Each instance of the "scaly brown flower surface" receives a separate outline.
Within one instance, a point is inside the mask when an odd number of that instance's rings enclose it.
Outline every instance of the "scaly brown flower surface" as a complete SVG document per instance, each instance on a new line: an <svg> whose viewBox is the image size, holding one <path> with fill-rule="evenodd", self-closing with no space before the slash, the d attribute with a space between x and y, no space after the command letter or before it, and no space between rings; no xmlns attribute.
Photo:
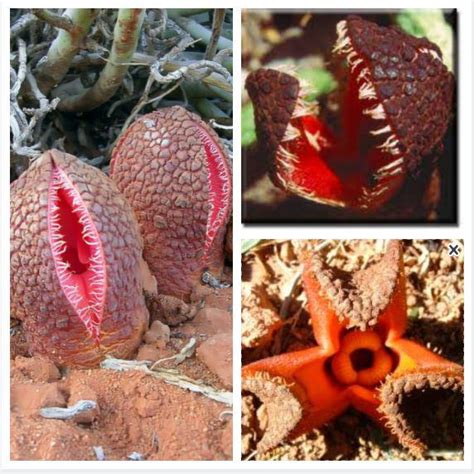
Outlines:
<svg viewBox="0 0 474 474"><path fill-rule="evenodd" d="M316 254L304 255L303 285L307 296L312 328L317 346L256 361L244 367L242 373L242 388L257 395L266 406L269 421L267 429L257 447L262 452L277 445L286 438L293 438L327 423L352 407L364 413L394 434L402 445L415 455L421 455L426 448L425 443L419 438L402 411L403 399L415 391L439 390L463 393L463 368L404 337L407 324L406 290L401 242L391 241L379 262L353 273L332 269Z"/></svg>

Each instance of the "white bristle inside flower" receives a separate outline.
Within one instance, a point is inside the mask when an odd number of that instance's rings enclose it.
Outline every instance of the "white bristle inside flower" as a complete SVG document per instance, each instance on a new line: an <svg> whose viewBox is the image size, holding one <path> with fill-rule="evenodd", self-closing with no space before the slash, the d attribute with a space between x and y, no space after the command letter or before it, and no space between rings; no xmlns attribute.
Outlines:
<svg viewBox="0 0 474 474"><path fill-rule="evenodd" d="M395 169L401 169L404 163L404 158L402 157L378 169L377 173L380 174L389 173Z"/></svg>
<svg viewBox="0 0 474 474"><path fill-rule="evenodd" d="M299 129L290 124L287 127L285 134L282 140L280 141L285 142L295 140L301 136L301 133Z"/></svg>
<svg viewBox="0 0 474 474"><path fill-rule="evenodd" d="M425 54L429 54L435 59L441 62L442 62L442 58L439 56L438 52L432 49L425 48L421 48L420 47L419 52Z"/></svg>
<svg viewBox="0 0 474 474"><path fill-rule="evenodd" d="M282 187L285 189L289 189L287 187L287 181L283 179L283 178L279 172L277 170L276 175L277 180L281 186Z"/></svg>
<svg viewBox="0 0 474 474"><path fill-rule="evenodd" d="M345 202L328 199L317 196L315 194L299 185L294 182L289 182L284 186L287 190L299 196L312 201L322 204L343 208L347 206Z"/></svg>
<svg viewBox="0 0 474 474"><path fill-rule="evenodd" d="M350 39L347 35L347 22L344 20L338 23L336 27L338 36L335 44L333 49L333 53L337 53L342 52L344 53L349 50L349 51L353 49L351 43Z"/></svg>
<svg viewBox="0 0 474 474"><path fill-rule="evenodd" d="M319 152L324 148L326 148L330 146L330 144L328 140L322 135L321 131L317 131L313 134L306 130L305 129L304 133L310 145L318 152Z"/></svg>
<svg viewBox="0 0 474 474"><path fill-rule="evenodd" d="M298 162L299 160L298 156L288 151L284 146L280 145L277 150L276 159L277 163L282 165L286 168L287 168Z"/></svg>
<svg viewBox="0 0 474 474"><path fill-rule="evenodd" d="M399 142L395 134L392 134L387 138L383 144L377 146L377 148L381 149L381 150L389 152L392 154L399 154L399 147L398 149Z"/></svg>
<svg viewBox="0 0 474 474"><path fill-rule="evenodd" d="M375 89L373 85L369 82L365 82L359 87L358 96L359 94L359 99L362 100L377 99L377 97Z"/></svg>
<svg viewBox="0 0 474 474"><path fill-rule="evenodd" d="M370 134L375 136L383 134L392 132L390 125L387 125L379 129L373 130L372 130L369 132Z"/></svg>
<svg viewBox="0 0 474 474"><path fill-rule="evenodd" d="M371 77L371 74L369 69L367 68L369 67L364 67L358 74L357 78L357 82L365 82L370 81Z"/></svg>
<svg viewBox="0 0 474 474"><path fill-rule="evenodd" d="M382 104L378 104L372 108L368 108L363 110L363 114L370 116L372 119L377 120L382 120L386 119L386 115L385 110Z"/></svg>
<svg viewBox="0 0 474 474"><path fill-rule="evenodd" d="M306 101L300 96L297 100L294 111L293 110L292 118L296 118L305 116L314 115L319 115L319 105L317 101L310 103Z"/></svg>
<svg viewBox="0 0 474 474"><path fill-rule="evenodd" d="M370 203L379 196L380 196L390 189L386 185L380 184L369 189L365 187L362 190L362 194L359 200L359 205L361 209L367 209L370 207Z"/></svg>
<svg viewBox="0 0 474 474"><path fill-rule="evenodd" d="M231 176L226 159L218 143L206 130L197 125L196 131L199 138L206 151L208 174L209 183L213 183L209 190L208 201L209 208L207 219L205 247L205 251L202 258L207 258L207 253L211 247L214 240L228 216L232 204L231 187Z"/></svg>
<svg viewBox="0 0 474 474"><path fill-rule="evenodd" d="M378 185L368 189L364 187L362 191L363 191L363 195L366 197L371 198L379 196L388 190L388 187L384 185Z"/></svg>
<svg viewBox="0 0 474 474"><path fill-rule="evenodd" d="M346 55L346 60L352 72L356 69L356 67L363 63L363 59L361 58L360 57L355 49L353 49Z"/></svg>
<svg viewBox="0 0 474 474"><path fill-rule="evenodd" d="M403 168L401 166L385 171L381 172L380 169L375 173L376 178L378 179L395 176L400 174L403 172Z"/></svg>
<svg viewBox="0 0 474 474"><path fill-rule="evenodd" d="M63 170L54 165L52 170L48 196L48 231L50 244L56 271L63 292L91 336L98 342L106 291L106 269L105 258L98 233L86 206L78 192ZM72 264L70 253L78 252L77 246L82 245L81 267L78 271L76 263ZM71 226L73 221L77 223L80 235L68 236L66 229ZM69 205L72 215L65 216L64 211ZM75 244L71 244L71 238L76 240ZM69 223L65 222L67 218Z"/></svg>

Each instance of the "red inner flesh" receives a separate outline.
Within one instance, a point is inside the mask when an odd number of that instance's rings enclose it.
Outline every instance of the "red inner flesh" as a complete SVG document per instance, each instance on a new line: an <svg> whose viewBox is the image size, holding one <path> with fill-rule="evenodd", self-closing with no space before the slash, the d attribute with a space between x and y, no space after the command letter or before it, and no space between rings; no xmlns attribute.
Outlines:
<svg viewBox="0 0 474 474"><path fill-rule="evenodd" d="M78 192L71 183L64 172L57 166L53 164L49 193L49 204L48 215L49 237L57 274L64 293L70 303L92 337L98 342L105 297L105 263L103 251L97 231L90 215Z"/></svg>
<svg viewBox="0 0 474 474"><path fill-rule="evenodd" d="M204 129L199 128L199 136L204 146L206 154L207 162L209 185L209 198L210 208L207 222L205 252L205 257L219 229L226 224L230 209L231 193L231 176L229 167L225 157L217 144Z"/></svg>
<svg viewBox="0 0 474 474"><path fill-rule="evenodd" d="M361 204L361 195L363 187L370 189L375 185L373 172L401 157L375 147L382 144L391 133L374 136L369 132L380 129L387 125L386 120L376 120L362 113L364 109L375 107L379 102L375 99L360 99L358 77L364 66L363 62L351 72L347 67L346 72L350 76L340 104L340 130L336 133L314 115L304 115L290 119L290 125L299 130L299 137L293 140L282 142L282 146L289 152L298 157L294 170L290 173L280 169L280 174L286 175L285 181L291 181L315 198L356 207ZM391 198L398 190L403 180L403 174L387 178L379 178L378 182L388 189L378 196L371 196L367 207L378 207ZM311 145L306 133L322 137L327 144L319 150Z"/></svg>
<svg viewBox="0 0 474 474"><path fill-rule="evenodd" d="M64 189L59 189L57 193L59 199L58 206L59 220L62 230L63 237L66 242L66 251L61 255L61 259L70 265L70 270L72 274L79 275L83 274L89 270L89 262L91 255L91 249L84 241L82 237L83 230L83 226L79 221L76 214L73 213L72 198L66 193ZM87 292L87 284L83 284L83 285Z"/></svg>

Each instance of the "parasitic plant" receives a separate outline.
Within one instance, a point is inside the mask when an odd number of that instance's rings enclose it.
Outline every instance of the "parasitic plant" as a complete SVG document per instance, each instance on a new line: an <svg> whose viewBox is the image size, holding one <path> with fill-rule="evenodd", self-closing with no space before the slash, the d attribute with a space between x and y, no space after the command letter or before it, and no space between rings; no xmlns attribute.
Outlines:
<svg viewBox="0 0 474 474"><path fill-rule="evenodd" d="M159 293L175 296L188 301L192 288L199 282L203 270L208 269L212 272L220 272L223 264L223 242L231 209L232 177L227 155L216 133L197 116L181 107L176 106L155 111L138 119L125 132L114 149L111 164L111 177L134 208L145 242L144 257L157 280Z"/></svg>
<svg viewBox="0 0 474 474"><path fill-rule="evenodd" d="M406 290L402 247L399 241L391 241L380 261L355 272L347 272L330 267L318 254L306 253L303 258L303 286L308 299L308 308L316 346L261 359L244 366L242 370L242 388L255 394L266 407L268 422L266 430L257 446L258 451L270 450L285 439L293 438L325 425L351 407L365 414L396 436L399 442L415 456L420 456L426 451L429 441L420 433L407 408L414 400L429 405L431 416L447 412L435 402L451 396L459 398L456 422L462 423L462 398L464 387L463 367L433 352L421 345L405 337L407 322Z"/></svg>
<svg viewBox="0 0 474 474"><path fill-rule="evenodd" d="M142 292L142 240L131 208L110 179L98 170L63 152L52 150L45 153L11 185L11 310L13 317L22 321L32 352L46 355L61 365L80 366L94 366L107 354L117 357L128 357L139 344L148 321L148 314Z"/></svg>
<svg viewBox="0 0 474 474"><path fill-rule="evenodd" d="M339 90L334 95L337 112L333 117L329 110L320 111L318 104L305 102L305 86L295 77L280 70L261 69L249 74L246 85L255 110L256 128L260 149L269 161L270 176L275 185L291 193L323 204L354 209L366 213L373 213L404 193L410 193L412 206L414 196L421 196L428 184L434 164L443 146L443 139L450 121L454 83L453 76L443 63L440 49L428 40L411 36L394 27L382 27L355 16L351 16L337 24L338 37L333 49L334 72L340 83Z"/></svg>

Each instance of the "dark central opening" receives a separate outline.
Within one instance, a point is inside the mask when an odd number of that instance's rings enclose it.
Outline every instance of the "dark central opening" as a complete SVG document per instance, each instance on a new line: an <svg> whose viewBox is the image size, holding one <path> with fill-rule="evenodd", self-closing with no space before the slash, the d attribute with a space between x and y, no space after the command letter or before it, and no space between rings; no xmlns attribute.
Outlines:
<svg viewBox="0 0 474 474"><path fill-rule="evenodd" d="M355 371L360 371L369 368L373 365L373 361L374 357L373 355L373 351L366 349L357 349L350 354L351 363Z"/></svg>

